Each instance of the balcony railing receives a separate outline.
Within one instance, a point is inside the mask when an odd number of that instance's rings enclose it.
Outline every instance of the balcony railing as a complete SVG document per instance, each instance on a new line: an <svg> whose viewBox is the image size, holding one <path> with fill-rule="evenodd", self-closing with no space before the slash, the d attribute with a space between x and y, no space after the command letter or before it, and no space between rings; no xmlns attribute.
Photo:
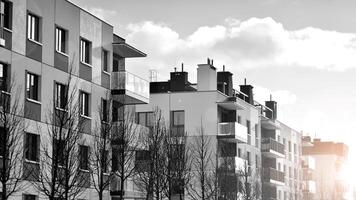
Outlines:
<svg viewBox="0 0 356 200"><path fill-rule="evenodd" d="M236 156L237 157L219 157L218 160L218 166L219 170L226 170L230 171L234 173L238 173L244 170L244 165L245 165L247 161L241 158Z"/></svg>
<svg viewBox="0 0 356 200"><path fill-rule="evenodd" d="M224 139L233 139L241 143L246 143L247 141L247 127L244 126L236 122L222 122L218 124L218 136Z"/></svg>
<svg viewBox="0 0 356 200"><path fill-rule="evenodd" d="M149 81L145 80L142 78L129 72L125 71L120 71L116 72L112 72L112 90L120 91L124 91L124 94L141 101L148 103L149 97ZM118 93L122 95L123 92Z"/></svg>
<svg viewBox="0 0 356 200"><path fill-rule="evenodd" d="M269 154L274 157L284 157L284 145L278 142L271 138L262 138L261 145L261 151Z"/></svg>
<svg viewBox="0 0 356 200"><path fill-rule="evenodd" d="M270 183L280 184L284 184L285 176L284 178L284 173L273 168L263 168L263 180Z"/></svg>

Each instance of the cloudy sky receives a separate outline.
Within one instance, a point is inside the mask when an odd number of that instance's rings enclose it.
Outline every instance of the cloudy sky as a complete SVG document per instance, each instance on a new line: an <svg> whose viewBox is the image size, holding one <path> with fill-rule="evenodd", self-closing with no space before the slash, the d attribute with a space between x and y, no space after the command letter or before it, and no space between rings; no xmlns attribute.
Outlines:
<svg viewBox="0 0 356 200"><path fill-rule="evenodd" d="M214 59L215 67L221 70L223 65L235 75L235 88L246 78L249 83L255 86L255 95L260 102L268 99L270 92L279 104L279 118L295 129L328 140L342 141L347 143L354 142L356 126L356 20L356 1L352 0L227 0L220 1L204 0L105 0L70 0L112 24L116 33L126 38L129 43L148 54L146 59L132 59L127 62L129 70L148 78L148 69L157 69L159 80L167 79L170 71L184 62L185 68L190 74L190 81L195 82L197 64L206 62L207 57Z"/></svg>

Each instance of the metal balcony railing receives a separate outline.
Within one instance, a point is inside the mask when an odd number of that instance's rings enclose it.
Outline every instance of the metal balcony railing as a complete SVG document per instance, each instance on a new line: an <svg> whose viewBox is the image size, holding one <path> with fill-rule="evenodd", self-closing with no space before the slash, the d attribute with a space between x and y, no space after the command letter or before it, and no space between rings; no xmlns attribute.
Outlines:
<svg viewBox="0 0 356 200"><path fill-rule="evenodd" d="M269 181L271 180L280 182L284 183L285 180L284 173L273 168L263 168L263 178L265 181Z"/></svg>
<svg viewBox="0 0 356 200"><path fill-rule="evenodd" d="M285 149L284 145L278 142L271 138L262 138L261 145L261 151L264 152L269 152L271 150L275 151L283 155L284 153L284 147Z"/></svg>
<svg viewBox="0 0 356 200"><path fill-rule="evenodd" d="M149 99L149 81L146 80L138 76L126 71L119 71L115 72L112 72L112 89L115 90L125 90L130 92L131 93L139 96L146 99Z"/></svg>
<svg viewBox="0 0 356 200"><path fill-rule="evenodd" d="M231 136L236 139L240 142L246 143L247 141L247 127L244 126L236 122L222 122L218 124L218 135L221 136Z"/></svg>

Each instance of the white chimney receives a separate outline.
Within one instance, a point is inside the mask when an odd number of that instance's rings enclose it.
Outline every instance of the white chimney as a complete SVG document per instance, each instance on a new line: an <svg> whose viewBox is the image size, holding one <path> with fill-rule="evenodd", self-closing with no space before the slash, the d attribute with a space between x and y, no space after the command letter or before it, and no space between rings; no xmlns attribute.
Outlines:
<svg viewBox="0 0 356 200"><path fill-rule="evenodd" d="M217 90L217 76L216 69L212 64L208 58L208 63L206 64L198 64L197 75L197 87L198 91L206 91Z"/></svg>

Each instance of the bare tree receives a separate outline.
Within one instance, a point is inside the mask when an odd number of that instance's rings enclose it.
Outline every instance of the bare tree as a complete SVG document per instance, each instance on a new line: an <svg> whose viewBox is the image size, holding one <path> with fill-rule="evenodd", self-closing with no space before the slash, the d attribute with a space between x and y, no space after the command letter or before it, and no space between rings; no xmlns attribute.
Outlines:
<svg viewBox="0 0 356 200"><path fill-rule="evenodd" d="M152 199L161 200L164 196L164 192L166 188L166 179L165 174L166 170L165 168L167 160L164 149L165 145L165 138L168 132L165 122L159 109L156 109L153 114L153 119L152 126L146 135L141 139L142 147L141 154L136 161L136 170L137 174L135 177L135 183L140 189L146 193L146 200Z"/></svg>
<svg viewBox="0 0 356 200"><path fill-rule="evenodd" d="M210 137L206 135L202 124L198 131L199 135L195 139L192 145L192 167L193 173L192 171L194 177L189 185L188 193L192 200L204 200L217 199L218 189L218 183L216 161L214 158L213 152L211 148L211 142Z"/></svg>
<svg viewBox="0 0 356 200"><path fill-rule="evenodd" d="M23 157L22 140L23 132L25 128L24 118L22 117L23 111L23 106L19 102L19 95L21 92L20 88L14 91L14 85L12 81L9 85L6 80L1 80L0 103L0 175L0 179L2 191L0 198L6 200L10 198L10 196L17 192L23 188L20 183L25 176L24 172Z"/></svg>
<svg viewBox="0 0 356 200"><path fill-rule="evenodd" d="M46 133L48 141L42 142L41 149L42 157L41 155L40 164L41 169L38 177L38 181L33 182L34 186L43 194L51 200L58 198L67 199L73 199L81 193L89 182L87 173L80 170L79 151L78 144L82 137L83 125L84 120L81 116L80 104L79 101L76 84L72 79L72 75L70 72L66 84L56 85L55 90L57 94L53 100L53 107L48 112ZM39 132L44 131L39 128Z"/></svg>
<svg viewBox="0 0 356 200"><path fill-rule="evenodd" d="M249 164L247 160L245 160L238 170L238 174L239 192L239 196L244 200L252 200L259 199L261 195L260 182L260 178L258 169L253 169Z"/></svg>
<svg viewBox="0 0 356 200"><path fill-rule="evenodd" d="M112 178L112 174L109 171L111 167L111 156L110 152L111 148L111 141L112 119L110 114L111 112L111 102L110 98L106 98L109 100L103 100L101 105L99 109L99 114L100 118L99 123L96 124L96 129L94 132L93 152L92 152L90 168L91 168L93 183L94 187L97 191L99 200L102 200L103 198L104 191L109 189L110 183Z"/></svg>
<svg viewBox="0 0 356 200"><path fill-rule="evenodd" d="M173 135L171 131L170 134L165 136L165 146L164 150L165 150L164 154L166 155L167 160L165 168L165 181L166 183L165 194L169 200L174 196L178 196L180 200L184 200L184 192L187 188L191 178L191 169L192 165L191 160L191 152L189 147L187 144L187 134L183 133L180 135Z"/></svg>
<svg viewBox="0 0 356 200"><path fill-rule="evenodd" d="M115 175L118 179L120 188L120 192L119 196L121 200L123 199L123 195L124 187L125 182L133 177L135 173L135 156L138 149L139 143L139 137L142 131L139 126L135 122L135 114L130 107L124 106L124 111L117 114L122 114L123 116L119 116L118 121L114 120L112 126L112 140L113 156L118 163L113 163L113 171Z"/></svg>
<svg viewBox="0 0 356 200"><path fill-rule="evenodd" d="M236 169L236 165L234 157L232 157L221 156L218 160L219 163L217 172L218 176L219 195L219 199L224 200L235 200L237 199L238 187ZM225 151L221 154L224 155Z"/></svg>

